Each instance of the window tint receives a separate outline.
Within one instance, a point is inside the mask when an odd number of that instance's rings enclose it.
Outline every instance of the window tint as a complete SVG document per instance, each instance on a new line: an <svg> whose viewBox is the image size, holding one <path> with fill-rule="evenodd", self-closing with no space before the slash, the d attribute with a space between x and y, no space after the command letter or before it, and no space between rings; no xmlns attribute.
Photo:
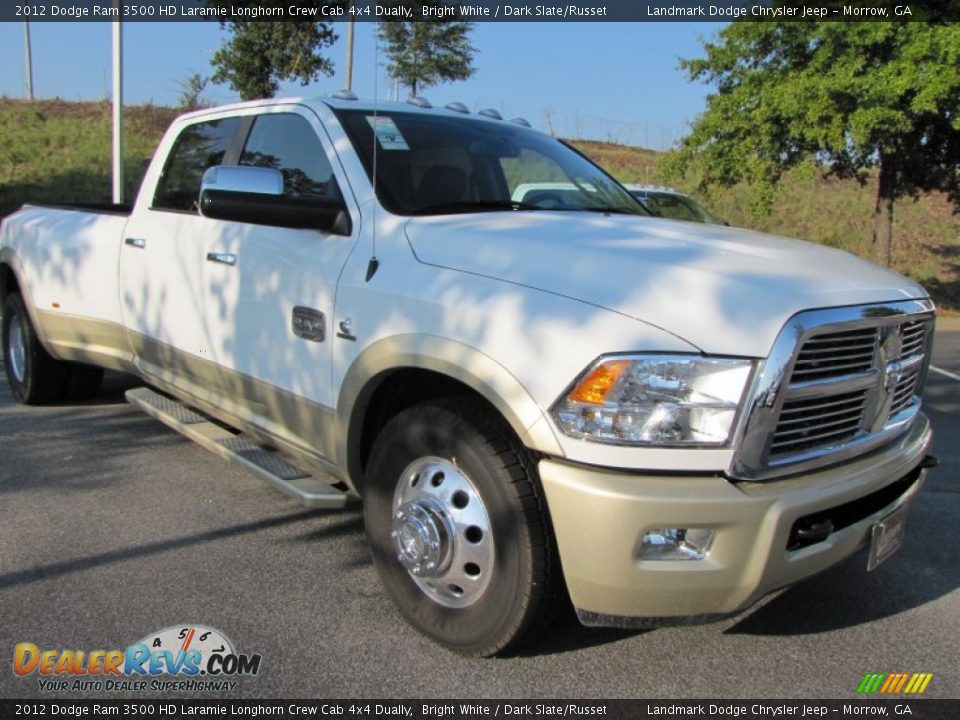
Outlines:
<svg viewBox="0 0 960 720"><path fill-rule="evenodd" d="M153 208L186 211L197 211L202 174L207 168L221 164L227 149L240 122L240 118L228 118L196 124L186 127L177 138L163 171L153 203Z"/></svg>
<svg viewBox="0 0 960 720"><path fill-rule="evenodd" d="M306 119L296 114L280 113L259 116L254 123L240 159L240 165L274 168L282 172L284 180L284 194L291 198L339 200L340 193L328 159L314 129Z"/></svg>

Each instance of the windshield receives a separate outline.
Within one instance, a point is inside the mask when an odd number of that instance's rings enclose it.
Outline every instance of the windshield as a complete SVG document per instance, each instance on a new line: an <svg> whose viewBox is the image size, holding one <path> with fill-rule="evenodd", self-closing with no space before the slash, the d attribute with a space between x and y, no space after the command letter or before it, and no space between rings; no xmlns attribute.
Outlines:
<svg viewBox="0 0 960 720"><path fill-rule="evenodd" d="M599 167L562 142L515 124L411 112L356 110L335 110L368 173L372 178L374 141L376 137L376 192L381 203L391 212L402 215L433 215L474 212L538 210L596 212L649 215L645 208Z"/></svg>
<svg viewBox="0 0 960 720"><path fill-rule="evenodd" d="M632 193L654 214L664 218L714 224L724 224L692 199L686 196L669 193L650 191L636 191Z"/></svg>

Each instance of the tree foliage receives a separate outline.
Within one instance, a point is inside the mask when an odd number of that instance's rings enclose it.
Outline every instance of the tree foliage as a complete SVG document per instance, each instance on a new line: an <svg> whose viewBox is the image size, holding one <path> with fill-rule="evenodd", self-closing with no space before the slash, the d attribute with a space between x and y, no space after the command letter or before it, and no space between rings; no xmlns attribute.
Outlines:
<svg viewBox="0 0 960 720"><path fill-rule="evenodd" d="M322 22L274 22L246 20L242 21L222 21L221 26L228 26L232 34L213 55L212 64L215 70L211 79L217 83L228 83L245 100L275 96L281 81L298 80L304 86L323 75L333 75L333 62L322 54L323 49L330 46L338 39L330 24ZM231 5L261 5L255 0L251 3L232 1Z"/></svg>
<svg viewBox="0 0 960 720"><path fill-rule="evenodd" d="M890 264L894 200L932 190L945 190L960 208L960 25L933 22L771 23L735 22L720 31L717 42L704 42L705 58L680 61L690 78L715 85L717 91L708 97L707 107L668 162L674 171L694 167L704 190L712 185L727 186L746 180L760 189L760 196L768 199L784 170L810 161L827 166L833 174L866 182L872 170L879 176L874 235L875 259Z"/></svg>
<svg viewBox="0 0 960 720"><path fill-rule="evenodd" d="M178 95L177 108L184 111L193 111L202 108L206 106L204 101L202 95L209 81L209 77L201 76L198 72L193 72L184 79L177 82L180 89Z"/></svg>
<svg viewBox="0 0 960 720"><path fill-rule="evenodd" d="M412 11L412 21L380 21L378 32L380 40L385 43L389 61L387 66L388 74L408 87L414 97L423 89L443 81L464 80L473 74L473 55L475 51L468 40L473 24L459 20L459 13L456 8L440 0L386 0L380 4L388 8L406 7ZM425 14L427 8L454 10L453 14L444 14L438 18L438 13Z"/></svg>

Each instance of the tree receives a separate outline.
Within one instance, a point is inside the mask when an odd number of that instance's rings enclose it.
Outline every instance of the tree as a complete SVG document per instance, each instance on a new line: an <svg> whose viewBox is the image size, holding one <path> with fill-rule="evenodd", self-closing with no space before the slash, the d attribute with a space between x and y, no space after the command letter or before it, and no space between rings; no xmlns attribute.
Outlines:
<svg viewBox="0 0 960 720"><path fill-rule="evenodd" d="M321 54L322 49L333 44L338 39L330 24L322 22L272 22L248 20L244 21L222 21L220 26L229 26L231 35L213 56L212 63L215 71L211 79L217 83L228 83L246 100L274 96L279 88L279 81L298 80L305 86L322 75L333 75L333 62ZM261 3L255 2L230 2L234 6L248 5L257 6Z"/></svg>
<svg viewBox="0 0 960 720"><path fill-rule="evenodd" d="M704 42L706 58L680 61L690 78L715 84L717 92L708 97L707 107L667 163L675 173L683 167L696 167L703 190L712 185L730 186L744 179L762 190L772 190L784 171L801 163L821 163L835 176L856 178L863 185L875 170L878 182L874 220L873 248L876 261L891 264L894 202L900 198L934 190L945 190L960 209L960 25L935 22L851 22L767 23L735 22L720 31L718 42Z"/></svg>
<svg viewBox="0 0 960 720"><path fill-rule="evenodd" d="M194 72L178 83L180 90L178 96L177 107L182 110L187 111L192 111L205 107L202 95L209 81L209 77L202 76L198 73Z"/></svg>
<svg viewBox="0 0 960 720"><path fill-rule="evenodd" d="M422 89L442 81L463 80L469 78L474 70L472 63L474 50L468 39L473 24L459 20L459 10L441 0L385 0L379 3L388 9L407 8L412 14L411 21L380 21L378 31L379 39L385 43L389 62L387 69L390 76L406 85L414 97Z"/></svg>

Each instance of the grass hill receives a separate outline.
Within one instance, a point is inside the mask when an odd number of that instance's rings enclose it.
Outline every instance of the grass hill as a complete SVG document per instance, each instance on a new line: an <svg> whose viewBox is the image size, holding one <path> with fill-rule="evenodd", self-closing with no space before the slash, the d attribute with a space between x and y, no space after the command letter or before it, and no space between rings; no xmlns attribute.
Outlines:
<svg viewBox="0 0 960 720"><path fill-rule="evenodd" d="M111 113L108 102L25 101L0 99L0 217L27 201L108 202L110 198ZM733 225L797 237L840 248L868 257L876 186L874 178L862 187L855 182L832 179L817 173L789 173L767 217L752 213L749 187L739 186L699 200ZM916 201L900 200L895 209L894 268L925 284L943 310L960 312L960 217L943 194L930 194ZM152 153L177 110L153 106L128 107L125 114L126 145L125 178L128 197L133 197ZM658 182L660 153L635 147L592 141L573 141L576 146L624 182Z"/></svg>
<svg viewBox="0 0 960 720"><path fill-rule="evenodd" d="M0 99L0 217L11 212L27 201L52 202L111 202L111 105L107 102L25 101ZM174 109L151 106L134 106L125 109L125 184L128 197L133 197L148 163L164 131L178 113Z"/></svg>

